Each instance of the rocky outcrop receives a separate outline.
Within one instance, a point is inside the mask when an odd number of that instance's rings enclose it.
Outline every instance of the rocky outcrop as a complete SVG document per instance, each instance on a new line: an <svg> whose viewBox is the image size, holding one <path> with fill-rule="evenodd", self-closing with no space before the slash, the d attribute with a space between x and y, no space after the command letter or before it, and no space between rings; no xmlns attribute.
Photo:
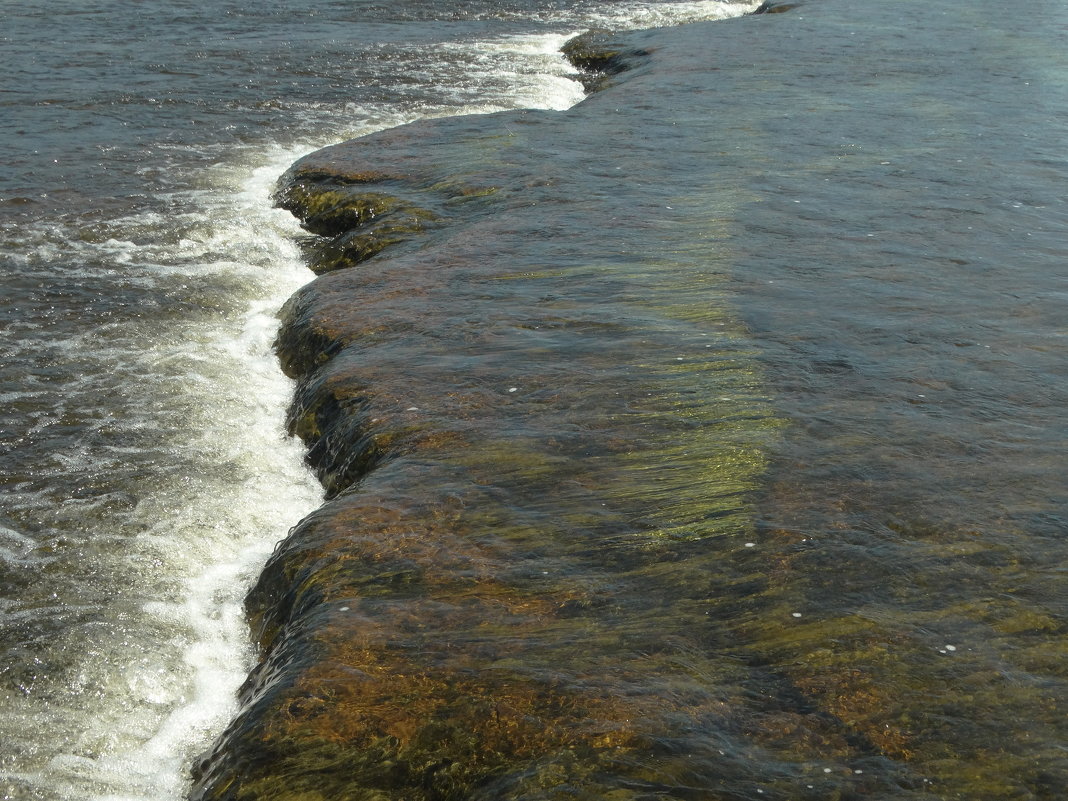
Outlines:
<svg viewBox="0 0 1068 801"><path fill-rule="evenodd" d="M628 234L655 224L668 198L682 190L665 179L676 167L639 142L622 141L590 107L565 114L527 112L431 121L388 131L307 156L284 176L277 198L320 240L309 249L320 277L287 303L277 345L284 366L300 382L288 424L303 440L331 501L296 528L271 559L247 604L264 658L243 691L243 712L199 770L197 799L365 798L422 799L523 798L571 785L587 796L623 797L622 781L651 787L683 764L666 742L722 717L733 704L702 677L721 674L721 658L697 643L726 636L706 615L704 578L682 589L682 573L695 577L741 546L748 530L747 495L762 467L761 444L776 428L720 299L719 277L694 281L692 264L714 258L715 249L667 255L697 235L674 228L664 241ZM352 237L375 232L398 216L419 222L368 260L345 253ZM627 764L651 747L663 765ZM747 768L723 765L725 773L742 777Z"/></svg>
<svg viewBox="0 0 1068 801"><path fill-rule="evenodd" d="M561 50L571 63L581 71L582 80L587 91L598 91L610 85L612 76L634 69L645 61L650 55L648 50L637 46L623 35L604 30L591 30L568 41Z"/></svg>
<svg viewBox="0 0 1068 801"><path fill-rule="evenodd" d="M786 2L779 0L765 0L756 10L751 13L756 14L771 14L782 13L793 9L797 7L800 3Z"/></svg>
<svg viewBox="0 0 1068 801"><path fill-rule="evenodd" d="M926 156L940 139L892 124L922 97L933 109L956 109L959 89L944 77L955 61L938 47L921 52L950 61L921 71L885 4L856 0L771 22L763 16L634 35L625 50L647 53L641 67L565 114L534 111L421 122L334 147L301 159L283 179L278 201L302 218L320 275L285 306L278 350L287 373L299 380L289 428L307 445L330 499L280 544L246 602L262 658L243 690L241 713L198 769L193 797L201 801L511 801L741 798L1054 799L1065 778L1062 621L1020 591L1022 527L966 525L961 519L926 522L959 458L936 464L947 437L919 436L920 415L903 413L858 359L805 349L817 337L838 344L819 285L822 270L839 263L848 282L862 266L883 280L888 254L865 233L888 213L887 148L913 148ZM877 444L893 453L921 437L923 459L867 462ZM916 6L926 25L956 25L955 17ZM959 504L976 510L997 492L971 494ZM775 296L781 275L796 291L789 304ZM907 92L887 60L908 65Z"/></svg>

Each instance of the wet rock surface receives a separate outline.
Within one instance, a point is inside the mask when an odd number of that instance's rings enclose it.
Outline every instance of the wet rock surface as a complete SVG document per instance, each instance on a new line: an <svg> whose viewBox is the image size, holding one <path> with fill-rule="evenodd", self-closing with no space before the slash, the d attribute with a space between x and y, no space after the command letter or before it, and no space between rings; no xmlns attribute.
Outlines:
<svg viewBox="0 0 1068 801"><path fill-rule="evenodd" d="M887 197L916 183L885 178L886 150L933 152L922 125L904 139L885 124L922 100L945 115L932 124L943 133L967 122L942 63L921 64L884 4L827 1L771 23L762 16L632 35L646 65L566 113L527 112L421 122L310 154L284 176L278 197L320 237L318 277L287 304L277 346L286 372L300 380L289 427L304 440L330 500L281 543L247 602L263 658L244 688L242 713L198 770L195 799L911 799L1053 799L1064 782L1065 611L1039 558L1065 555L1051 535L1059 506L1022 485L1032 459L1051 458L1053 442L1017 462L1007 446L995 470L961 458L980 433L991 449L1006 440L999 421L947 396L937 418L901 412L889 389L927 363L866 335L880 296L859 291L845 303L859 322L811 296L832 264L845 282L885 264L852 229L857 215L884 213ZM923 236L936 260L976 244L937 227ZM345 242L377 231L390 241L365 258L347 255ZM970 21L929 11L927 37ZM844 17L860 5L867 13L863 42ZM979 387L985 361L957 367ZM848 63L854 81L847 91L830 79ZM819 186L810 204L792 203L798 187ZM404 236L375 226L397 213ZM910 301L946 311L942 295ZM953 64L959 53L921 50ZM999 499L989 488L1020 485Z"/></svg>
<svg viewBox="0 0 1068 801"><path fill-rule="evenodd" d="M800 4L796 3L782 2L778 0L767 0L763 3L752 13L757 14L773 14L786 12L795 8Z"/></svg>
<svg viewBox="0 0 1068 801"><path fill-rule="evenodd" d="M609 87L611 77L636 68L646 61L650 54L648 50L642 48L627 40L626 36L603 30L591 30L568 41L561 50L573 65L582 72L582 79L588 91L597 91Z"/></svg>

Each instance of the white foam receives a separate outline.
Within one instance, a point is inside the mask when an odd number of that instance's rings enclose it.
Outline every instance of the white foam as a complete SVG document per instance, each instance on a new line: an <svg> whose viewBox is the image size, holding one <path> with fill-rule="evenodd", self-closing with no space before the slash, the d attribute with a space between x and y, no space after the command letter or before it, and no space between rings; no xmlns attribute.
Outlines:
<svg viewBox="0 0 1068 801"><path fill-rule="evenodd" d="M245 300L243 313L161 325L155 338L140 335L106 344L112 349L101 361L120 362L148 408L141 419L122 421L125 428L169 426L158 461L182 466L184 475L145 480L136 506L115 519L116 532L98 531L85 546L87 564L102 583L114 581L121 590L97 622L74 627L56 647L64 654L77 654L81 665L70 671L64 698L36 697L33 685L0 728L50 727L55 749L42 770L0 774L0 780L47 788L58 798L125 801L184 798L191 760L206 748L234 714L236 690L247 675L253 656L242 612L242 599L273 547L301 517L321 502L321 489L303 465L303 449L281 430L293 386L280 372L270 346L278 323L273 312L311 275L302 264L292 235L299 229L290 215L270 207L268 193L277 175L307 148L274 150L254 168L231 165L186 200L180 253L161 243L107 238L95 244L114 261L127 262L146 276L166 274L193 279L220 278L223 286L234 283ZM57 475L91 475L122 467L122 446L106 449L86 445L55 454ZM8 564L28 562L34 541L7 529L1 539ZM97 338L73 338L53 345L73 359L104 347ZM81 514L99 498L67 501L64 514ZM159 219L137 219L148 239ZM93 377L72 378L71 392ZM47 611L39 606L26 612L37 619ZM122 547L102 547L118 536ZM73 609L59 606L56 614L71 614Z"/></svg>
<svg viewBox="0 0 1068 801"><path fill-rule="evenodd" d="M721 0L695 0L691 2L659 3L627 2L602 6L591 12L586 22L592 27L602 27L617 30L633 30L681 25L696 22L730 18L750 13L760 6L760 2L725 2Z"/></svg>
<svg viewBox="0 0 1068 801"><path fill-rule="evenodd" d="M486 111L520 108L563 110L581 101L585 95L582 85L575 77L575 71L561 53L561 47L573 34L554 33L549 34L509 35L490 39L441 44L443 50L466 50L473 55L468 76L458 90L464 90L481 105L481 109Z"/></svg>
<svg viewBox="0 0 1068 801"><path fill-rule="evenodd" d="M232 214L213 218L199 245L228 257L211 266L237 276L258 278L263 284L240 319L220 322L219 330L188 330L146 356L154 363L197 360L203 382L190 406L194 419L183 441L173 443L187 463L201 453L208 469L224 458L234 479L223 485L191 479L138 507L147 532L137 539L143 551L168 564L168 572L181 577L181 589L172 598L147 603L143 611L168 630L183 632L177 640L181 666L168 663L168 654L143 666L130 680L131 695L171 707L150 737L136 748L109 753L96 761L97 780L110 788L100 799L183 797L187 765L226 724L234 712L235 694L252 663L242 611L242 597L276 541L321 499L321 490L303 466L301 447L283 436L280 423L293 388L281 375L270 347L277 324L272 312L311 275L303 267L291 238L296 226L289 215L271 209L266 197L275 177L291 162L295 154L277 149L270 160L250 172L240 191L227 199L234 204ZM161 677L172 671L185 678L180 687ZM177 385L189 381L188 372L175 375ZM195 343L197 352L186 352L187 342ZM205 195L206 204L222 196Z"/></svg>

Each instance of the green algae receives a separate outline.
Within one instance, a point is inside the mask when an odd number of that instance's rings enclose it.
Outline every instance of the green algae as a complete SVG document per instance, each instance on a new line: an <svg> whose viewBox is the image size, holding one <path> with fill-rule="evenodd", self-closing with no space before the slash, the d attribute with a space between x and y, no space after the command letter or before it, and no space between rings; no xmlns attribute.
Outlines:
<svg viewBox="0 0 1068 801"><path fill-rule="evenodd" d="M1026 659L1027 647L1018 634L1034 631L1047 646L1050 618L998 592L996 581L986 594L943 607L930 604L931 595L920 609L910 602L896 608L872 604L847 614L833 614L821 582L804 563L812 548L798 547L797 537L783 536L782 544L796 543L778 557L783 572L762 596L760 610L737 629L741 638L764 665L775 666L810 703L839 722L878 753L908 766L933 796L983 799L1048 797L1043 775L1053 776L1064 764L1058 753L1036 744L1056 740L1059 713L1057 696L1027 667L1009 667ZM928 525L898 526L899 531L919 531L926 540L942 540L926 570L946 570L974 556L976 548L959 548L959 538L975 532L951 532ZM858 588L876 578L855 575L849 562L841 560L835 586ZM910 574L909 583L945 584L945 577ZM990 627L986 636L977 637L976 626ZM1000 712L1014 709L1014 720L1006 720ZM990 668L992 654L998 654L999 668Z"/></svg>
<svg viewBox="0 0 1068 801"><path fill-rule="evenodd" d="M353 185L319 178L315 181L293 180L285 184L276 195L276 204L300 217L304 228L324 238L310 243L306 249L309 255L309 266L318 274L353 267L396 245L403 243L424 232L441 219L437 213L390 194L366 191L363 184Z"/></svg>
<svg viewBox="0 0 1068 801"><path fill-rule="evenodd" d="M438 218L430 213L420 210L405 209L403 213L399 212L377 220L354 231L349 231L314 247L309 264L316 275L357 266L387 249L411 240L414 236L424 232Z"/></svg>
<svg viewBox="0 0 1068 801"><path fill-rule="evenodd" d="M302 226L323 239L307 243L308 266L318 274L354 267L397 245L410 241L441 223L446 209L465 203L477 202L494 195L499 189L494 186L474 185L455 178L421 179L410 175L375 172L325 172L320 169L292 169L280 181L274 199L276 205L289 211L301 220Z"/></svg>
<svg viewBox="0 0 1068 801"><path fill-rule="evenodd" d="M399 198L380 192L369 192L346 185L331 182L325 186L318 182L296 181L285 186L275 197L276 205L292 212L299 217L307 230L323 236L333 236L350 231L354 227L366 225L370 221L404 207L404 203Z"/></svg>
<svg viewBox="0 0 1068 801"><path fill-rule="evenodd" d="M508 259L480 264L479 283L503 288L518 301L545 287L634 279L643 292L619 305L611 322L588 318L584 305L559 301L539 325L483 324L467 332L443 325L451 355L419 355L420 372L391 370L390 347L409 351L410 330L390 326L304 375L290 428L305 439L333 502L333 510L302 525L276 553L248 604L268 666L295 649L305 655L283 684L262 684L252 749L237 725L233 749L254 761L204 767L213 798L350 798L461 799L506 792L512 797L639 798L692 769L671 751L743 714L742 661L704 650L696 636L728 637L702 601L708 578L752 530L749 501L766 463L764 450L779 428L761 389L760 374L738 343L740 330L723 303L718 281L685 279L686 303L669 277L679 267L670 261L592 266L586 259L572 266L515 271ZM468 376L444 378L457 351L463 353ZM680 362L663 356L682 340L692 352ZM740 777L750 771L728 758L720 770ZM282 341L301 342L302 315ZM491 292L483 302L493 308L501 301ZM357 469L339 479L341 462ZM620 787L622 776L641 790ZM655 274L656 290L642 287Z"/></svg>
<svg viewBox="0 0 1068 801"><path fill-rule="evenodd" d="M560 50L571 64L581 71L583 83L588 92L598 91L608 88L611 77L635 68L650 55L649 51L618 35L606 30L591 30L572 38Z"/></svg>

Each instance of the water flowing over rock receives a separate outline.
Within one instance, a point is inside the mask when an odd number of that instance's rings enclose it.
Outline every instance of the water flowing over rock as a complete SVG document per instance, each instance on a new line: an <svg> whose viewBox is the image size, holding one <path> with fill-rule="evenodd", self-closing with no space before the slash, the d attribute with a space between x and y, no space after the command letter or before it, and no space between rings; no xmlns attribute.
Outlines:
<svg viewBox="0 0 1068 801"><path fill-rule="evenodd" d="M887 156L931 159L932 182L951 167L947 141L972 118L947 72L961 54L914 45L887 3L826 1L783 18L754 17L630 35L625 52L643 53L641 65L567 113L517 112L419 122L307 155L283 177L278 197L316 236L312 267L322 274L287 304L277 346L286 372L300 380L289 428L303 439L330 499L281 543L247 602L263 658L244 688L243 712L199 769L195 799L487 799L1049 799L1064 785L1064 609L1019 586L1030 538L1049 536L1037 521L1054 507L1045 495L984 493L1028 471L1007 446L995 472L958 458L978 429L997 450L1002 424L949 397L939 413L976 427L958 435L928 436L924 410L891 399L902 369L920 376L927 362L892 351L887 373L871 368L881 344L865 338L840 357L825 356L836 335L866 325L814 299L822 271L848 265L844 280L859 280L908 257L903 221L884 219L891 249L874 256L868 227L889 194L915 190L914 178L888 175ZM911 3L923 43L947 26L970 53L969 15ZM970 241L936 224L925 233L925 258L940 262ZM760 299L772 291L797 292L778 321L762 317ZM780 252L752 252L746 232L784 230ZM796 198L793 190L834 181L842 194ZM959 347L931 342L926 357L938 361ZM959 375L978 378L988 363L963 361ZM925 106L924 124L889 126ZM867 25L859 36L847 18L863 10ZM856 305L880 302L865 283Z"/></svg>

